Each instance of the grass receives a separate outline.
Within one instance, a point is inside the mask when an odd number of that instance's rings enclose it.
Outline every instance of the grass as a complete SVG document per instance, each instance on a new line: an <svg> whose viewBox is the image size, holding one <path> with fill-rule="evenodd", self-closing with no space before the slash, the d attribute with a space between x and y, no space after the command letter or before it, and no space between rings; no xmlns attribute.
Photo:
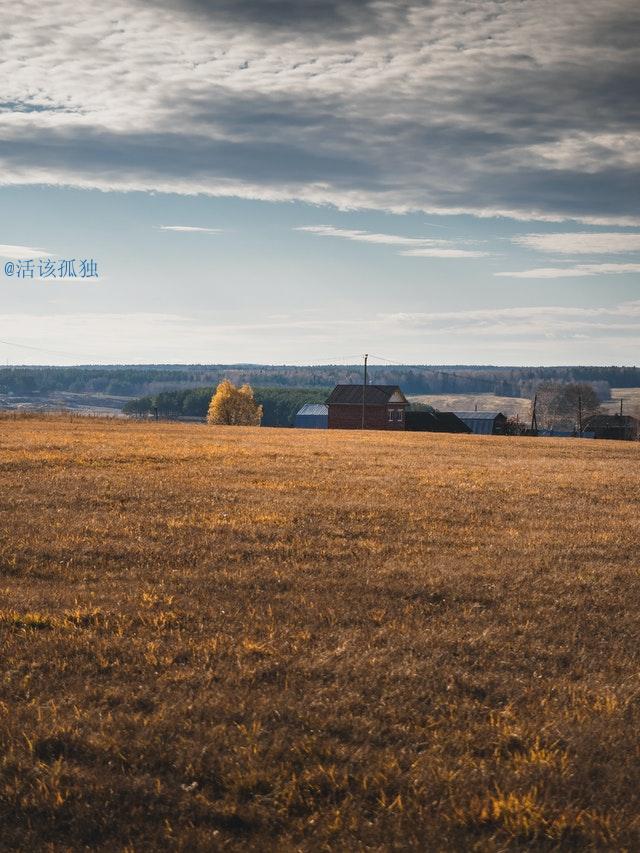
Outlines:
<svg viewBox="0 0 640 853"><path fill-rule="evenodd" d="M636 850L640 848L640 675L637 663L640 628L638 445L631 443L438 435L276 430L127 422L61 417L0 419L0 744L0 848L10 850L297 850Z"/></svg>

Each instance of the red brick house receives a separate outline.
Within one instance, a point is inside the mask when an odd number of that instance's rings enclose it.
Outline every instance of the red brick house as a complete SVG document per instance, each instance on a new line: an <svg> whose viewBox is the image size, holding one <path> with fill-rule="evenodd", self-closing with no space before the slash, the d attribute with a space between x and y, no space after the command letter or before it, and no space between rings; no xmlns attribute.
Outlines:
<svg viewBox="0 0 640 853"><path fill-rule="evenodd" d="M362 429L363 407L363 389L364 391L364 428L382 430L405 430L405 412L408 402L399 387L394 385L356 385L338 384L327 399L329 429Z"/></svg>

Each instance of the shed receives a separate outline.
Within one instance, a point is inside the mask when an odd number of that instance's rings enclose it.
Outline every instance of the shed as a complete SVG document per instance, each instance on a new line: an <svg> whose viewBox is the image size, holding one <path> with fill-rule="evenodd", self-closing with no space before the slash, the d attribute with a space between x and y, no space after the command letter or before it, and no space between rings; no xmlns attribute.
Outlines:
<svg viewBox="0 0 640 853"><path fill-rule="evenodd" d="M328 407L324 404L319 404L309 403L302 406L300 410L296 413L294 420L294 427L298 428L315 429L328 429Z"/></svg>
<svg viewBox="0 0 640 853"><path fill-rule="evenodd" d="M634 440L638 439L640 423L637 418L628 415L614 414L598 414L588 418L584 421L583 428L594 433L596 439L601 439Z"/></svg>
<svg viewBox="0 0 640 853"><path fill-rule="evenodd" d="M472 429L452 412L426 411L408 411L405 415L407 431L419 431L449 433L471 433Z"/></svg>
<svg viewBox="0 0 640 853"><path fill-rule="evenodd" d="M328 411L328 429L363 429L363 408L364 410L364 429L405 430L405 412L408 402L398 385L371 385L337 384L327 399Z"/></svg>
<svg viewBox="0 0 640 853"><path fill-rule="evenodd" d="M452 413L467 425L474 434L489 435L500 435L504 434L507 421L507 417L502 412L478 411L457 411Z"/></svg>

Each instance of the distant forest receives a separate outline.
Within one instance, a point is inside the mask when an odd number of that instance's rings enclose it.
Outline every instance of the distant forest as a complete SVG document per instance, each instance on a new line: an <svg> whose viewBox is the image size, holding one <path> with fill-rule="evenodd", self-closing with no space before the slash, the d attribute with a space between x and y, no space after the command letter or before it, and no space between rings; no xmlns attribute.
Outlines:
<svg viewBox="0 0 640 853"><path fill-rule="evenodd" d="M115 366L41 367L0 367L0 394L22 396L39 396L60 392L93 393L130 397L155 395L164 391L190 389L215 385L225 377L236 384L249 383L252 387L325 389L339 382L354 383L363 381L361 365L342 366L174 365ZM406 394L491 393L502 396L531 397L540 382L589 382L595 386L602 399L607 399L609 387L640 387L640 367L592 367L588 366L558 367L508 367L455 365L445 366L373 366L369 367L369 381L379 384L399 384Z"/></svg>
<svg viewBox="0 0 640 853"><path fill-rule="evenodd" d="M123 410L126 414L144 416L157 413L161 418L186 418L191 417L204 418L207 414L209 404L217 386L207 386L202 388L167 391L133 400L124 405ZM291 426L297 411L306 403L324 403L331 390L330 386L308 389L276 387L267 388L257 387L254 391L255 401L263 406L262 426Z"/></svg>

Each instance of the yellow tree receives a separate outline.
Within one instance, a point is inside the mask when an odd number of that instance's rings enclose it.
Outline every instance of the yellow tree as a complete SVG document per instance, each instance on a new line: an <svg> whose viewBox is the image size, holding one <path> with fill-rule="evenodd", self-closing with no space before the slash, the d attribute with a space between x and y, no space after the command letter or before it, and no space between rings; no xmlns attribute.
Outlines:
<svg viewBox="0 0 640 853"><path fill-rule="evenodd" d="M208 411L207 422L211 424L240 425L260 425L262 414L262 406L256 403L251 387L245 384L239 389L228 380L223 380L218 386L211 400Z"/></svg>

